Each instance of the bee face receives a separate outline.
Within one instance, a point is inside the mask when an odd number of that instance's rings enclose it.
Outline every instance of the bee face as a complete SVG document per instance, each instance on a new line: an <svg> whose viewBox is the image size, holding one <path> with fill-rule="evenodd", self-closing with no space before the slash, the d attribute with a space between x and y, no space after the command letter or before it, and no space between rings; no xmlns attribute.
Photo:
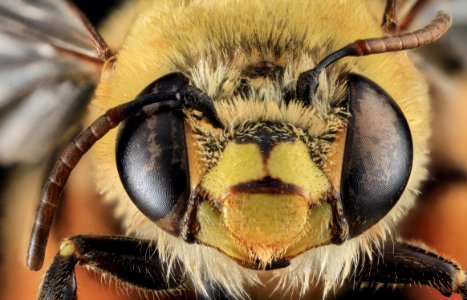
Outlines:
<svg viewBox="0 0 467 300"><path fill-rule="evenodd" d="M155 79L174 72L182 72L190 84L209 94L223 128L214 127L196 110L156 115L136 122L145 126L125 124L117 137L111 132L93 149L100 191L117 204L117 210L130 234L155 241L157 245L184 261L194 278L208 277L230 289L241 291L242 282L258 280L253 269L289 267L299 272L289 273L284 269L283 278L301 285L326 256L332 255L334 263L325 265L321 276L329 288L338 284L341 270L349 270L353 260L373 242L377 243L412 203L414 196L411 191L417 187L424 173L428 113L426 89L404 53L386 54L338 62L321 74L318 88L310 104L297 101L294 92L299 73L314 67L327 53L353 40L382 35L378 24L356 21L348 36L336 36L332 28L342 26L333 22L327 33L310 24L304 37L301 30L310 16L300 13L303 9L289 2L294 18L276 9L271 20L262 8L249 7L259 13L257 22L241 30L237 15L221 5L214 7L205 25L196 5L187 6L182 18L168 16L164 10L149 10L142 13L142 21L135 24L133 32L144 31L148 21L164 19L183 27L196 22L195 31L200 30L195 41L185 36L172 36L173 31L158 29L147 35L130 35L120 53L114 71L100 83L94 102L104 108L124 101L140 93ZM130 188L128 174L115 169L115 161L122 165L122 156L131 165L137 182L161 182L159 187ZM118 149L128 149L127 145L144 148L146 160L133 159L135 154L117 150L117 158L111 154L117 139ZM341 11L371 15L367 8L358 4L342 4ZM160 206L133 196L139 192L148 194L148 199L170 194ZM312 18L324 23L333 9L321 7ZM147 157L164 163L163 172L147 172L152 164ZM151 124L167 124L151 132L157 137L150 147ZM377 99L384 103L383 108L372 107L365 99ZM287 29L278 29L272 19L281 19L288 24ZM162 144L162 138L174 135L167 132L177 132L177 138ZM132 53L144 53L144 65ZM353 116L361 108L365 109L358 121ZM364 197L354 197L355 190L366 193ZM393 182L389 189L382 189L383 182ZM171 163L174 157L184 162L178 165ZM135 78L132 85L124 84L127 78ZM262 40L275 44L263 48ZM239 31L242 43L234 42ZM357 157L363 158L364 165L357 163ZM137 131L145 131L145 135L138 137ZM312 6L327 6L313 2ZM373 128L365 133L361 128ZM219 54L217 45L224 50Z"/></svg>
<svg viewBox="0 0 467 300"><path fill-rule="evenodd" d="M261 123L246 124L242 131L235 131L234 137L228 140L215 166L206 173L199 185L206 195L204 200L208 202L199 209L200 223L199 240L203 243L231 252L218 244L219 239L211 239L206 231L209 227L206 218L217 218L223 236L234 241L238 252L250 254L235 257L246 263L258 260L264 265L274 260L282 259L310 247L326 244L330 239L331 220L332 216L331 207L326 201L327 195L331 190L331 185L325 175L312 160L307 145L292 133L294 128L282 127L280 123L276 125L267 122ZM301 246L292 246L298 242ZM307 243L300 240L307 239Z"/></svg>
<svg viewBox="0 0 467 300"><path fill-rule="evenodd" d="M117 139L117 165L122 182L131 199L143 214L165 231L190 242L194 241L213 247L234 258L245 266L256 268L288 265L290 259L309 249L333 243L342 243L350 237L358 236L378 222L394 207L406 185L412 165L412 141L407 121L394 100L373 82L361 76L350 74L347 78L348 90L345 100L335 102L346 106L351 118L337 109L333 128L327 125L326 134L310 127L317 116L313 106L300 104L300 116L308 110L309 124L298 127L284 119L290 109L297 109L296 105L283 101L272 101L252 119L236 124L230 122L230 128L223 130L206 129L206 120L200 119L195 112L187 112L189 132L198 147L198 157L190 159L204 161L199 183L191 184L189 178L189 163L182 112L154 112L147 108L126 120ZM157 80L142 92L141 97L149 91L165 92L188 85L188 79L180 74L170 74ZM341 153L342 166L329 171L325 167L330 152ZM249 103L248 94L234 100L228 99L233 111L237 102ZM243 88L254 89L248 80L243 80ZM330 178L340 178L340 182L335 181L333 186ZM269 110L275 111L275 118L268 114ZM190 184L196 186L190 196ZM268 103L268 99L261 99L261 104Z"/></svg>

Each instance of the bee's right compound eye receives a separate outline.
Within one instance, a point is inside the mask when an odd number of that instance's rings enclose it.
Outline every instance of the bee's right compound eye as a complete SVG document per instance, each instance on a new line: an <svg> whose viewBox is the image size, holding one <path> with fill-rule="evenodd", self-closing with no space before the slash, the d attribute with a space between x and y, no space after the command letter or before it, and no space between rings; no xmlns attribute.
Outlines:
<svg viewBox="0 0 467 300"><path fill-rule="evenodd" d="M187 153L184 128L184 113L180 110L158 110L152 113L149 105L127 119L121 126L118 134L116 148L117 166L121 181L130 198L142 213L164 230L175 235L180 235L180 226L188 201L190 184ZM140 94L144 95L159 92L168 92L180 89L187 85L188 81L182 74L174 73L165 76L154 82Z"/></svg>
<svg viewBox="0 0 467 300"><path fill-rule="evenodd" d="M341 198L345 215L349 225L349 236L355 236L370 228L385 216L395 205L404 191L411 172L413 158L412 139L408 124L402 112L396 103L381 87L363 76L352 74L349 78L349 98L348 107L350 115L346 138L341 180Z"/></svg>

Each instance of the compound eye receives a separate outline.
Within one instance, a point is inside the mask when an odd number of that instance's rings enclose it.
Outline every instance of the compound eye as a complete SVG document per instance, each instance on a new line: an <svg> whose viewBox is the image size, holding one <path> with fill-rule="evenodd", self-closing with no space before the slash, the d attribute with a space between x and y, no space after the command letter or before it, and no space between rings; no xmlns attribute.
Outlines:
<svg viewBox="0 0 467 300"><path fill-rule="evenodd" d="M182 111L160 111L154 112L149 105L126 120L120 127L117 139L116 150L117 166L121 181L128 195L140 211L164 230L175 235L180 235L180 223L185 212L190 190L190 184L187 153L184 128L184 116ZM173 73L160 78L147 87L140 95L145 95L160 92L172 92L184 87L188 84L188 80L181 73Z"/></svg>
<svg viewBox="0 0 467 300"><path fill-rule="evenodd" d="M348 124L343 161L341 181L341 198L344 210L349 226L349 236L355 236L360 234L382 219L394 206L405 189L411 171L413 158L412 138L408 124L401 110L393 99L377 84L362 76L351 74L348 79L349 87L348 109L351 116Z"/></svg>

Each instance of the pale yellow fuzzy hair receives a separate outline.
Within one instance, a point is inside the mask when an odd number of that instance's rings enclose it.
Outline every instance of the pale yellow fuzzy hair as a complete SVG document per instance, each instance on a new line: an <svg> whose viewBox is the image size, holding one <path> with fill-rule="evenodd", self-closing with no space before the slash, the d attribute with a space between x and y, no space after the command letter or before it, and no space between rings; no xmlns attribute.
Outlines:
<svg viewBox="0 0 467 300"><path fill-rule="evenodd" d="M286 112L275 109L271 104L262 104L252 99L249 103L229 105L221 101L232 94L243 67L265 60L287 67L293 65L285 75L291 86L295 84L298 74L316 64L315 60L357 39L384 36L380 27L383 11L376 15L368 8L365 1L343 0L322 1L318 0L289 1L269 0L217 0L169 1L145 1L121 48L114 70L104 77L97 90L90 119L102 113L109 108L132 99L150 83L161 76L174 71L181 71L191 76L194 83L218 101L216 106L225 124L231 124L269 113L270 118L282 119L300 126L302 121L298 116L299 106L291 106ZM427 142L429 131L429 104L426 86L404 52L397 52L358 58L344 58L337 69L361 74L376 82L396 100L407 119L413 136L414 154L413 170L406 189L398 203L384 219L363 234L340 245L331 245L309 250L293 260L289 267L273 271L282 281L278 289L299 289L303 295L315 280L324 282L326 292L338 288L351 273L352 267L368 252L390 236L394 226L413 204L419 183L426 176ZM256 271L243 268L220 252L204 246L186 243L162 231L136 208L128 197L120 182L115 163L115 143L116 131L112 131L92 148L99 191L116 204L116 214L121 217L129 235L155 240L163 260L168 261L175 257L184 262L187 274L200 292L205 291L205 278L211 278L210 284L222 287L235 297L246 297L243 286L256 284L260 282ZM342 86L337 85L335 75L329 69L319 87L323 103L334 101L343 95ZM278 98L276 87L265 85L260 98Z"/></svg>

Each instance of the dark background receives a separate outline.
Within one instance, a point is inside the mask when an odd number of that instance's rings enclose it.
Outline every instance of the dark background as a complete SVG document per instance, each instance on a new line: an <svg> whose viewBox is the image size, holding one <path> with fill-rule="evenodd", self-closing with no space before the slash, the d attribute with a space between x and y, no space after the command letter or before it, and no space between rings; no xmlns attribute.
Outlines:
<svg viewBox="0 0 467 300"><path fill-rule="evenodd" d="M112 0L94 1L92 2L88 0L72 0L85 14L92 23L96 25L101 21L103 17L107 15L112 7L116 7L118 3L123 2L120 0Z"/></svg>

